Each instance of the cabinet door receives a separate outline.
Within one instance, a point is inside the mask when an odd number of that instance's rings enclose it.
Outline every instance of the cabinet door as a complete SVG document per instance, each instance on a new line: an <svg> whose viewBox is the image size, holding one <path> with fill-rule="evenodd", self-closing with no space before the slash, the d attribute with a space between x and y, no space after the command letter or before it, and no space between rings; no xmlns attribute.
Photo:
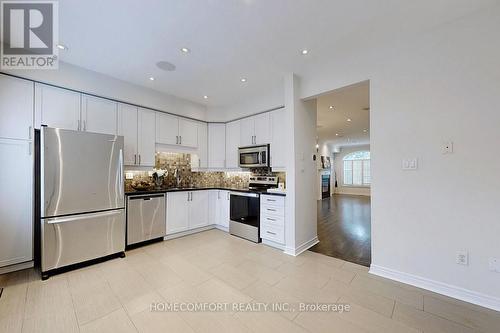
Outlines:
<svg viewBox="0 0 500 333"><path fill-rule="evenodd" d="M208 222L210 225L217 224L217 219L219 212L218 204L218 200L219 190L209 190L209 196L208 201L209 199L208 206L209 204L208 211Z"/></svg>
<svg viewBox="0 0 500 333"><path fill-rule="evenodd" d="M225 138L225 124L213 123L208 124L208 162L209 168L225 168Z"/></svg>
<svg viewBox="0 0 500 333"><path fill-rule="evenodd" d="M84 95L83 98L82 119L83 123L81 129L89 132L106 134L117 135L117 103L106 99Z"/></svg>
<svg viewBox="0 0 500 333"><path fill-rule="evenodd" d="M179 118L165 113L156 112L156 142L162 144L168 144L173 145L178 144L179 128Z"/></svg>
<svg viewBox="0 0 500 333"><path fill-rule="evenodd" d="M239 163L238 162L239 158L238 153L238 149L240 146L240 121L234 121L226 124L226 149L225 153L226 157L226 168L230 169L234 169L238 168Z"/></svg>
<svg viewBox="0 0 500 333"><path fill-rule="evenodd" d="M198 147L198 122L197 122L182 118L179 118L179 135L180 137L179 141L182 146L195 148Z"/></svg>
<svg viewBox="0 0 500 333"><path fill-rule="evenodd" d="M209 195L208 191L201 190L201 191L191 191L191 200L189 203L189 229L197 228L208 225L208 214L207 214L209 207L208 203L209 201Z"/></svg>
<svg viewBox="0 0 500 333"><path fill-rule="evenodd" d="M15 139L24 139L28 140L32 138L33 120L33 82L4 75L0 75L0 137Z"/></svg>
<svg viewBox="0 0 500 333"><path fill-rule="evenodd" d="M137 144L138 142L138 113L137 108L129 105L123 104L119 104L118 109L118 135L124 136L124 165L136 165L138 162L137 158L138 148Z"/></svg>
<svg viewBox="0 0 500 333"><path fill-rule="evenodd" d="M286 153L285 155L287 137L286 132L286 126L284 126L285 118L285 109L279 109L281 110L272 111L270 115L271 129L270 159L272 169L273 168L278 168L282 169L286 168Z"/></svg>
<svg viewBox="0 0 500 333"><path fill-rule="evenodd" d="M221 190L219 194L218 207L219 211L218 212L217 220L217 224L225 228L229 228L229 224L230 214L229 210L230 208L230 192L228 191Z"/></svg>
<svg viewBox="0 0 500 333"><path fill-rule="evenodd" d="M191 154L191 158L197 158L197 160L192 160L191 163L192 168L204 169L208 167L208 125L205 123L198 123L198 149L197 154Z"/></svg>
<svg viewBox="0 0 500 333"><path fill-rule="evenodd" d="M32 230L33 220L32 214L33 208L33 161L31 151L31 142L18 140L0 139L0 156L2 156L2 170L0 177L0 267L15 264L32 260L33 244L32 246L33 234Z"/></svg>
<svg viewBox="0 0 500 333"><path fill-rule="evenodd" d="M42 125L46 125L50 127L73 130L81 130L81 125L80 121L81 113L81 94L76 92L36 83L35 86L35 111L36 125L38 128Z"/></svg>
<svg viewBox="0 0 500 333"><path fill-rule="evenodd" d="M167 234L173 234L179 232L188 230L188 218L189 220L188 211L188 192L172 192L167 194L167 217L166 226Z"/></svg>
<svg viewBox="0 0 500 333"><path fill-rule="evenodd" d="M141 166L147 166L154 167L155 165L155 121L155 113L156 112L144 109L139 109L138 114L138 155L139 153L138 161Z"/></svg>
<svg viewBox="0 0 500 333"><path fill-rule="evenodd" d="M269 112L267 112L255 116L253 117L254 121L255 134L254 140L254 144L269 144L270 142L270 123Z"/></svg>
<svg viewBox="0 0 500 333"><path fill-rule="evenodd" d="M255 125L254 121L254 117L248 117L250 118L245 118L240 120L240 146L244 147L245 146L249 146L254 145Z"/></svg>

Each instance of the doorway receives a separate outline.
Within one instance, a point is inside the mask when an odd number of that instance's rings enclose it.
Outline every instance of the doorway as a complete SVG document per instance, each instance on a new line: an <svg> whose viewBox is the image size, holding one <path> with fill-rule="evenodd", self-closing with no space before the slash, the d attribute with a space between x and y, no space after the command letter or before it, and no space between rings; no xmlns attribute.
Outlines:
<svg viewBox="0 0 500 333"><path fill-rule="evenodd" d="M319 243L309 250L365 266L369 266L371 262L371 188L370 117L369 80L335 90L317 97L317 141L318 167L317 226Z"/></svg>

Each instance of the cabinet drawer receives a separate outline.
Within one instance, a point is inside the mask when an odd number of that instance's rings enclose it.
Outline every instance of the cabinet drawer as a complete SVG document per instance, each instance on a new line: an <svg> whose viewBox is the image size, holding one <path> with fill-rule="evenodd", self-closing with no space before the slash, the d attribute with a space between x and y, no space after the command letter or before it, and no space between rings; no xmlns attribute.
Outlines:
<svg viewBox="0 0 500 333"><path fill-rule="evenodd" d="M284 244L284 228L271 225L266 223L262 223L261 226L260 235L262 239L264 239L272 241L277 243Z"/></svg>
<svg viewBox="0 0 500 333"><path fill-rule="evenodd" d="M261 203L265 205L271 205L284 207L284 202L285 198L283 196L267 195L262 195L261 198Z"/></svg>
<svg viewBox="0 0 500 333"><path fill-rule="evenodd" d="M274 225L278 227L283 227L284 225L284 218L285 217L281 216L266 214L262 214L261 212L260 220L262 224L265 224Z"/></svg>
<svg viewBox="0 0 500 333"><path fill-rule="evenodd" d="M261 206L261 214L274 215L276 215L280 217L284 217L285 213L284 208L283 206L276 206L265 204Z"/></svg>

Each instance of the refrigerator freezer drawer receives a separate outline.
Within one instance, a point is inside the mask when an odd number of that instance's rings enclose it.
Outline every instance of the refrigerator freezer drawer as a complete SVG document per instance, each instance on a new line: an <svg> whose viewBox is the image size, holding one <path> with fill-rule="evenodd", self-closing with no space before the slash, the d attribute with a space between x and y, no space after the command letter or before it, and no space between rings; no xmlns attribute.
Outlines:
<svg viewBox="0 0 500 333"><path fill-rule="evenodd" d="M162 194L157 194L155 195L129 196L127 203L127 245L133 244L165 236L166 235L165 196Z"/></svg>
<svg viewBox="0 0 500 333"><path fill-rule="evenodd" d="M124 209L118 209L109 211L52 218L42 219L42 271L45 272L54 269L124 251L125 247L125 213Z"/></svg>

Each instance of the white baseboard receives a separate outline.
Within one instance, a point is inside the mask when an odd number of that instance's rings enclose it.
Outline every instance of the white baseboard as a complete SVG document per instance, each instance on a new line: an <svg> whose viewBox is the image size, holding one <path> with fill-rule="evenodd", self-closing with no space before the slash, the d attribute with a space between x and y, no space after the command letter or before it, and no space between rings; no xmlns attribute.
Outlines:
<svg viewBox="0 0 500 333"><path fill-rule="evenodd" d="M213 226L217 229L228 233L229 232L229 228L221 225L217 225L217 224Z"/></svg>
<svg viewBox="0 0 500 333"><path fill-rule="evenodd" d="M29 261L27 262L16 264L10 265L8 266L0 267L0 274L3 274L21 270L34 267L34 263L33 261Z"/></svg>
<svg viewBox="0 0 500 333"><path fill-rule="evenodd" d="M284 250L285 248L284 244L277 243L269 240L263 239L262 240L262 244L275 248L276 248L280 250Z"/></svg>
<svg viewBox="0 0 500 333"><path fill-rule="evenodd" d="M166 235L164 238L164 240L168 240L177 238L200 232L208 230L213 229L217 226L213 225L209 225L207 226L206 226L190 230L179 232L174 234Z"/></svg>
<svg viewBox="0 0 500 333"><path fill-rule="evenodd" d="M317 236L316 236L310 240L305 242L299 246L295 248L293 247L285 247L284 252L286 254L294 256L297 256L311 247L319 243L319 240Z"/></svg>
<svg viewBox="0 0 500 333"><path fill-rule="evenodd" d="M397 271L372 264L369 271L372 274L424 289L447 296L453 298L484 307L498 311L500 311L500 298L494 297L470 290L452 285L422 277L407 273Z"/></svg>

